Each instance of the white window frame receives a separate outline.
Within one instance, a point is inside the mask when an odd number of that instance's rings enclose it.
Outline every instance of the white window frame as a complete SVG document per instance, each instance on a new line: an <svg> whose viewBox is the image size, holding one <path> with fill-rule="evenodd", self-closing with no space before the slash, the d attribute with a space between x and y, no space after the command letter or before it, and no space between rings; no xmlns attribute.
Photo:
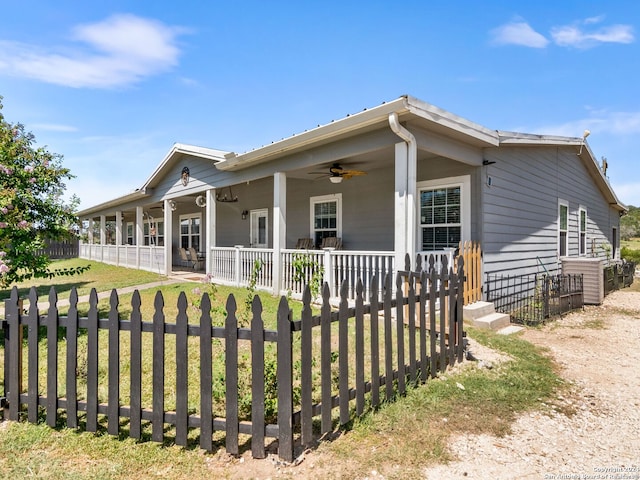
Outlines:
<svg viewBox="0 0 640 480"><path fill-rule="evenodd" d="M321 203L336 202L336 237L342 238L342 194L340 193L310 197L310 237L315 242L317 231L325 230L327 229L315 229L315 204Z"/></svg>
<svg viewBox="0 0 640 480"><path fill-rule="evenodd" d="M268 248L269 238L269 210L266 208L262 209L255 209L250 211L250 246L254 248ZM264 245L253 241L257 239L259 234L258 229L259 228L258 219L262 217L266 217L265 232L265 240Z"/></svg>
<svg viewBox="0 0 640 480"><path fill-rule="evenodd" d="M416 209L417 234L416 243L419 247L418 250L422 252L422 229L423 225L421 220L420 203L421 191L442 188L460 187L460 193L461 215L460 223L461 231L461 243L471 239L471 175L464 175L462 176L450 177L439 179L417 182Z"/></svg>
<svg viewBox="0 0 640 480"><path fill-rule="evenodd" d="M558 199L557 222L557 250L558 258L565 256L569 256L569 204L566 200ZM561 215L562 207L565 207L567 212L566 216L566 220L567 224L565 229L561 229ZM562 256L561 239L563 231L566 235L565 236L564 246L565 254Z"/></svg>
<svg viewBox="0 0 640 480"><path fill-rule="evenodd" d="M125 228L125 243L128 245L135 245L135 223L133 222L127 222Z"/></svg>
<svg viewBox="0 0 640 480"><path fill-rule="evenodd" d="M200 213L190 214L184 214L179 216L179 222L178 226L179 236L179 247L183 247L183 243L182 240L184 236L188 237L187 247L185 248L195 247L192 243L192 239L195 234L191 232L192 223L190 220L194 219L198 219L199 229L198 235L199 239L199 244L196 250L201 250L203 245L202 240L203 229L202 222L202 214ZM182 233L182 224L183 220L189 220L188 224L189 226L189 231L186 235Z"/></svg>
<svg viewBox="0 0 640 480"><path fill-rule="evenodd" d="M143 246L164 246L164 219L156 220L154 219L152 222L145 221L143 225ZM162 225L162 228L159 226ZM162 239L162 242L159 241Z"/></svg>
<svg viewBox="0 0 640 480"><path fill-rule="evenodd" d="M580 256L586 256L587 252L588 220L587 210L585 206L580 206L578 212L578 231L579 253ZM583 213L584 215L584 229L583 231L582 218Z"/></svg>

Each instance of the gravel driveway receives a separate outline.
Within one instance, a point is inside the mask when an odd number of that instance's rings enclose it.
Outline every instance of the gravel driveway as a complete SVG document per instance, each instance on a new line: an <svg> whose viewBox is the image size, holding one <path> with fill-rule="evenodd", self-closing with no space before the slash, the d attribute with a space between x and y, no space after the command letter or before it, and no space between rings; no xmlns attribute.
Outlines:
<svg viewBox="0 0 640 480"><path fill-rule="evenodd" d="M559 399L560 403L576 412L572 415L535 412L523 415L514 425L512 435L502 438L485 435L463 435L451 441L451 449L460 461L428 469L425 473L427 479L608 479L640 479L640 293L627 290L610 293L602 306L586 308L555 321L541 329L527 329L523 338L548 349L562 369L561 376L573 383L571 395Z"/></svg>

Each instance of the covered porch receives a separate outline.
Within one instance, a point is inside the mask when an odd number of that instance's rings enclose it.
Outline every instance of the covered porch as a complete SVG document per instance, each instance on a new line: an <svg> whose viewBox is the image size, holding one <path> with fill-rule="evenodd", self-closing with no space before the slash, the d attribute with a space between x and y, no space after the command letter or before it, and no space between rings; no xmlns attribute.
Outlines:
<svg viewBox="0 0 640 480"><path fill-rule="evenodd" d="M370 278L402 270L405 257L436 255L438 264L444 257L451 266L457 244L479 237L480 199L483 177L483 147L496 145L495 133L412 98L403 98L242 154L176 144L139 191L80 213L89 230L79 255L108 263L170 274L173 269L186 267L192 257L198 258L193 266L208 274L214 282L232 285L250 285L279 294L300 295L303 283L321 277L331 287L331 296L338 299L340 284L347 279L351 298L355 298L355 282L361 278L368 293ZM195 251L185 260L182 249ZM336 240L330 248L323 248L330 239ZM302 248L300 239L309 241Z"/></svg>

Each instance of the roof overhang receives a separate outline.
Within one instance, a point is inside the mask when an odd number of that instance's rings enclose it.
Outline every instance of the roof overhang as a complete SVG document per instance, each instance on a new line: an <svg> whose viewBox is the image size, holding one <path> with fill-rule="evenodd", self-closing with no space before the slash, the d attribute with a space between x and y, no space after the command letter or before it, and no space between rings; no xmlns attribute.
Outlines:
<svg viewBox="0 0 640 480"><path fill-rule="evenodd" d="M125 204L139 200L151 194L152 193L151 189L145 190L140 189L130 193L129 193L100 204L91 207L78 212L77 216L82 219L94 214L118 207Z"/></svg>
<svg viewBox="0 0 640 480"><path fill-rule="evenodd" d="M270 161L282 156L321 145L343 138L387 126L390 113L396 113L401 121L410 124L415 122L419 126L474 145L484 147L498 145L498 137L496 132L488 129L451 113L410 96L405 95L397 99L346 117L242 154L231 153L225 154L225 160L217 164L218 170L235 171L253 165Z"/></svg>
<svg viewBox="0 0 640 480"><path fill-rule="evenodd" d="M543 145L554 146L576 146L576 155L580 157L591 176L611 206L620 212L624 212L628 211L628 207L621 203L602 170L598 165L597 161L593 152L584 138L580 137L568 137L549 135L526 134L524 133L499 131L498 133L501 145L539 146Z"/></svg>

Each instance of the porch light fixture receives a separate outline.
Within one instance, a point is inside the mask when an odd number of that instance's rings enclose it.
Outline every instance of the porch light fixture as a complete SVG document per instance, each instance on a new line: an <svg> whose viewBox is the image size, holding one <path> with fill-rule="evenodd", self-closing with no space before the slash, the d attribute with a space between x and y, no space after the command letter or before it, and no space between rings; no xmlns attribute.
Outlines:
<svg viewBox="0 0 640 480"><path fill-rule="evenodd" d="M216 201L221 202L236 202L238 201L238 197L233 195L230 185L228 188L229 192L227 196L226 192L223 196L221 193L216 194Z"/></svg>
<svg viewBox="0 0 640 480"><path fill-rule="evenodd" d="M243 210L241 214L243 220L247 220L246 219L248 215L248 211L247 210Z"/></svg>
<svg viewBox="0 0 640 480"><path fill-rule="evenodd" d="M338 184L342 182L343 177L338 175L334 176L333 175L329 177L331 183Z"/></svg>

